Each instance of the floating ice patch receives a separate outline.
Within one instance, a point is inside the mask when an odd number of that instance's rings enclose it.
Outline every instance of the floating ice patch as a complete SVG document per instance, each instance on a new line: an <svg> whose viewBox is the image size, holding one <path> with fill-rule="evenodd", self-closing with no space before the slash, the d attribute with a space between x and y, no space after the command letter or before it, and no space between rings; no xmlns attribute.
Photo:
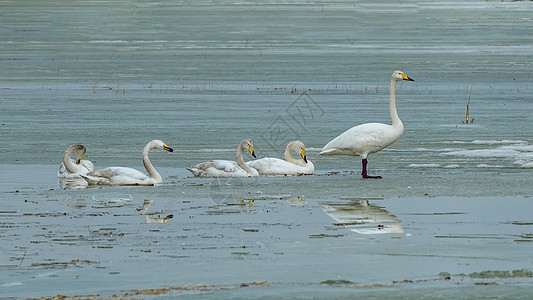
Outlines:
<svg viewBox="0 0 533 300"><path fill-rule="evenodd" d="M406 153L419 152L427 153L440 152L446 152L456 150L456 148L440 148L442 149L428 148L421 147L417 148L397 148L399 149L393 148L387 148L381 151L396 152Z"/></svg>
<svg viewBox="0 0 533 300"><path fill-rule="evenodd" d="M481 149L470 149L446 152L444 155L451 156L457 156L471 158L483 158L490 159L501 158L513 160L513 163L518 165L523 168L529 168L533 167L533 145L529 145L527 142L519 140L504 140L500 141L473 141L472 144L483 145L494 145L506 143L512 143L514 144L499 146L495 148ZM476 167L503 167L501 166L491 166L483 164L480 164Z"/></svg>
<svg viewBox="0 0 533 300"><path fill-rule="evenodd" d="M516 156L520 152L513 150L508 150L502 149L496 148L498 149L487 149L465 150L455 151L444 153L444 155L455 156L473 157L486 158L499 158L512 157Z"/></svg>
<svg viewBox="0 0 533 300"><path fill-rule="evenodd" d="M527 142L522 140L475 140L470 142L468 141L444 141L444 143L450 144L468 144L483 145L487 145L508 144L527 144Z"/></svg>
<svg viewBox="0 0 533 300"><path fill-rule="evenodd" d="M498 148L503 149L505 149L517 151L522 152L525 154L528 154L532 156L533 158L533 145L510 145L506 146L502 146Z"/></svg>
<svg viewBox="0 0 533 300"><path fill-rule="evenodd" d="M409 167L418 168L437 168L442 166L440 164L432 163L428 163L426 164L410 164Z"/></svg>
<svg viewBox="0 0 533 300"><path fill-rule="evenodd" d="M501 168L504 166L498 165L493 165L483 164L479 164L475 167L480 168Z"/></svg>
<svg viewBox="0 0 533 300"><path fill-rule="evenodd" d="M399 152L428 152L435 151L435 150L421 147L419 148L400 148L402 149L388 148L387 148L382 151Z"/></svg>
<svg viewBox="0 0 533 300"><path fill-rule="evenodd" d="M460 165L456 164L451 164L444 167L445 168L451 168L449 169L456 168L460 168Z"/></svg>
<svg viewBox="0 0 533 300"><path fill-rule="evenodd" d="M2 287L20 286L23 285L23 282L10 282L2 284Z"/></svg>
<svg viewBox="0 0 533 300"><path fill-rule="evenodd" d="M518 160L514 162L519 165L523 168L533 168L533 162L532 160L528 161L521 160Z"/></svg>
<svg viewBox="0 0 533 300"><path fill-rule="evenodd" d="M489 145L502 144L527 144L527 142L522 140L485 140L487 141L481 140L475 140L471 142L473 143L471 144Z"/></svg>

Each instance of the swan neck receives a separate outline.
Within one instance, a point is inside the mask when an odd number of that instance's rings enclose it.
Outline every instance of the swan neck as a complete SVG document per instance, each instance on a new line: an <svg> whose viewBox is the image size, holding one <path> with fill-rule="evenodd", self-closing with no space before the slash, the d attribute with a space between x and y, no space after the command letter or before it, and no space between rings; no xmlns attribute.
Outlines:
<svg viewBox="0 0 533 300"><path fill-rule="evenodd" d="M295 160L291 153L292 151L290 144L286 147L284 155L286 161L297 164L296 159Z"/></svg>
<svg viewBox="0 0 533 300"><path fill-rule="evenodd" d="M63 158L63 162L65 167L69 172L74 173L76 172L77 168L76 164L71 160L71 157L74 152L75 152L75 148L71 147L69 147L65 152Z"/></svg>
<svg viewBox="0 0 533 300"><path fill-rule="evenodd" d="M142 161L145 168L150 178L151 178L159 182L162 182L162 178L160 174L158 173L153 165L149 159L148 155L150 151L153 147L151 143L149 143L149 144L145 146L142 152Z"/></svg>
<svg viewBox="0 0 533 300"><path fill-rule="evenodd" d="M303 160L304 159L295 159L292 155L292 150L298 151L295 149L293 149L291 144L290 144L286 147L284 155L286 161L294 164L302 166L306 164L305 163Z"/></svg>
<svg viewBox="0 0 533 300"><path fill-rule="evenodd" d="M395 79L391 79L390 94L390 114L392 121L392 125L395 126L400 126L402 123L397 113L395 97L396 83Z"/></svg>
<svg viewBox="0 0 533 300"><path fill-rule="evenodd" d="M237 150L236 157L237 164L244 170L248 173L250 173L252 172L250 167L246 164L243 158L243 153L245 146L241 144L238 148Z"/></svg>

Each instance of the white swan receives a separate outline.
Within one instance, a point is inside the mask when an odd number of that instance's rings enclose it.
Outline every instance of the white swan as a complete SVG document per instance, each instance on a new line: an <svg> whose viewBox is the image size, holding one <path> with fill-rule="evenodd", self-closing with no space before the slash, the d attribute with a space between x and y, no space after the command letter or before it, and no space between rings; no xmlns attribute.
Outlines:
<svg viewBox="0 0 533 300"><path fill-rule="evenodd" d="M256 157L254 152L253 143L250 139L246 139L241 142L237 148L236 161L220 160L213 160L195 165L186 169L188 170L197 177L243 177L260 176L257 170L248 166L244 161L242 154L246 148L254 158Z"/></svg>
<svg viewBox="0 0 533 300"><path fill-rule="evenodd" d="M67 148L65 152L63 157L63 161L60 166L57 175L60 178L81 178L80 175L84 175L89 172L94 170L94 166L92 162L87 160L82 160L86 152L86 148L80 144L73 144ZM71 156L76 152L76 160L72 159Z"/></svg>
<svg viewBox="0 0 533 300"><path fill-rule="evenodd" d="M314 170L314 166L311 161L307 160L305 146L301 141L292 141L287 146L285 150L285 160L277 158L263 158L247 162L245 163L249 166L257 170L260 175L306 175L313 174ZM294 149L303 159L294 159L291 153Z"/></svg>
<svg viewBox="0 0 533 300"><path fill-rule="evenodd" d="M362 172L361 174L363 178L381 178L381 176L369 176L367 173L367 158L368 154L377 152L387 147L400 138L404 130L403 124L397 114L395 99L395 93L396 83L401 80L415 81L400 71L394 71L391 78L390 95L390 113L392 121L392 125L377 123L368 123L353 127L335 138L325 145L319 155L339 155L362 156Z"/></svg>
<svg viewBox="0 0 533 300"><path fill-rule="evenodd" d="M135 169L124 167L111 167L90 172L81 176L91 185L153 185L162 183L162 177L156 170L148 158L148 154L151 149L158 149L165 150L169 152L173 152L173 149L169 147L161 140L151 140L144 148L142 152L142 160L145 168L148 173L148 175Z"/></svg>

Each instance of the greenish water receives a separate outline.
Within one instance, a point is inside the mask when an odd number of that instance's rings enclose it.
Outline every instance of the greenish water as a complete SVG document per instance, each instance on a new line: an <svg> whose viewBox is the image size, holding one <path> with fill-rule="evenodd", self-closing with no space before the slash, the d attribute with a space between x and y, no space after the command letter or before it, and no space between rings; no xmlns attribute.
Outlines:
<svg viewBox="0 0 533 300"><path fill-rule="evenodd" d="M312 298L463 297L496 296L526 299L533 291L530 277L482 279L459 275L487 271L531 270L531 207L533 154L531 69L533 4L529 2L465 1L386 1L288 2L182 1L168 2L115 1L0 1L0 192L0 297L11 298L92 294L109 296L134 290L192 285L172 291L168 297L255 298ZM150 158L165 180L163 186L62 189L55 177L64 151L72 143L82 143L89 149L85 157L98 167L128 166L143 170L139 152L150 139L163 139L175 152L151 151ZM288 140L303 140L316 170L314 176L237 179L192 179L185 167L211 159L234 159L236 145L244 138L253 139L258 157L280 157ZM361 180L359 157L316 157L323 145L349 127L368 122L389 123L388 94L390 74L398 68L417 81L397 85L398 113L406 128L402 138L388 148L369 157L369 173L384 176L380 181ZM467 100L472 124L464 125ZM451 274L450 281L439 278L441 271ZM144 200L153 200L144 211ZM167 215L174 217L158 224Z"/></svg>

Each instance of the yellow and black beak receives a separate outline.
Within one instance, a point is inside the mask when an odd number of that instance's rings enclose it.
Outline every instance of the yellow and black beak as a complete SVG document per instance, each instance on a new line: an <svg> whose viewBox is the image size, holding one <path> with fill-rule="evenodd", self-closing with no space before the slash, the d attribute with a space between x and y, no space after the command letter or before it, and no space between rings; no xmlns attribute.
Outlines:
<svg viewBox="0 0 533 300"><path fill-rule="evenodd" d="M84 156L83 154L81 157L80 157L76 160L76 164L80 164Z"/></svg>
<svg viewBox="0 0 533 300"><path fill-rule="evenodd" d="M403 80L412 81L414 81L414 79L412 79L405 74L403 73L401 73L401 76Z"/></svg>
<svg viewBox="0 0 533 300"><path fill-rule="evenodd" d="M167 223L168 219L172 219L173 217L172 213L171 215L166 216L163 220L163 223ZM169 149L171 149L170 147ZM172 152L171 150L170 152Z"/></svg>
<svg viewBox="0 0 533 300"><path fill-rule="evenodd" d="M173 149L169 147L165 144L163 144L163 149L169 152L173 152Z"/></svg>
<svg viewBox="0 0 533 300"><path fill-rule="evenodd" d="M253 146L249 146L249 151L254 158L256 158L256 155L255 155Z"/></svg>
<svg viewBox="0 0 533 300"><path fill-rule="evenodd" d="M306 157L306 153L305 149L302 149L300 154L306 164L308 162Z"/></svg>

